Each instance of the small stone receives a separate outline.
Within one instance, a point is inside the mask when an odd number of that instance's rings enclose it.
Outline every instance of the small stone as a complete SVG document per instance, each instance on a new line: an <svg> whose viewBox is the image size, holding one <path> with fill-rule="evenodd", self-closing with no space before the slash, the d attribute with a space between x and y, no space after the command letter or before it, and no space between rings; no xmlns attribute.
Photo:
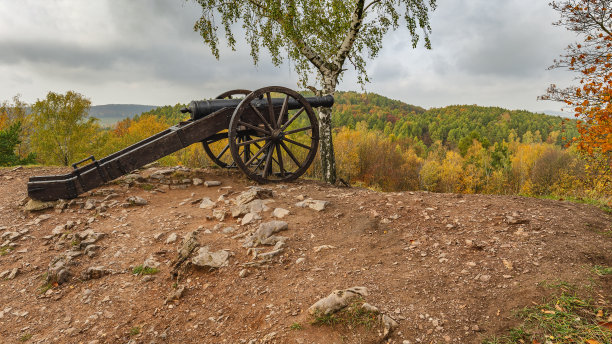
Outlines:
<svg viewBox="0 0 612 344"><path fill-rule="evenodd" d="M157 268L160 266L160 262L157 261L153 256L149 256L144 262L143 264L143 268Z"/></svg>
<svg viewBox="0 0 612 344"><path fill-rule="evenodd" d="M129 205L143 206L148 204L148 200L147 202L144 198L137 196L131 196L126 199Z"/></svg>
<svg viewBox="0 0 612 344"><path fill-rule="evenodd" d="M329 205L329 201L315 200L309 198L303 201L296 203L295 206L304 208L307 207L314 210L318 211L322 211L323 210Z"/></svg>
<svg viewBox="0 0 612 344"><path fill-rule="evenodd" d="M48 214L46 214L38 216L35 220L34 223L34 224L38 224L37 225L44 221L48 220L52 216Z"/></svg>
<svg viewBox="0 0 612 344"><path fill-rule="evenodd" d="M181 285L169 294L166 299L164 303L165 304L166 304L173 301L178 300L183 296L185 290L185 286Z"/></svg>
<svg viewBox="0 0 612 344"><path fill-rule="evenodd" d="M248 206L243 204L244 205L240 205L232 206L230 209L232 217L235 218L245 215L250 212L249 208Z"/></svg>
<svg viewBox="0 0 612 344"><path fill-rule="evenodd" d="M283 208L275 208L273 212L272 211L272 216L278 218L283 218L289 214L290 213L289 210L287 210Z"/></svg>
<svg viewBox="0 0 612 344"><path fill-rule="evenodd" d="M235 228L231 227L227 227L222 230L222 233L226 234L233 233L235 230Z"/></svg>
<svg viewBox="0 0 612 344"><path fill-rule="evenodd" d="M90 267L85 270L82 274L81 276L82 280L85 280L98 279L110 273L111 272L107 270L102 266L97 266L93 267Z"/></svg>
<svg viewBox="0 0 612 344"><path fill-rule="evenodd" d="M241 223L242 225L246 225L252 223L253 221L261 219L261 215L260 217L257 213L250 213L252 212L248 213L242 218Z"/></svg>
<svg viewBox="0 0 612 344"><path fill-rule="evenodd" d="M310 314L314 314L320 312L327 315L342 309L348 305L354 300L368 295L368 290L364 287L355 287L343 290L334 290L331 294L324 298L319 300L308 309Z"/></svg>
<svg viewBox="0 0 612 344"><path fill-rule="evenodd" d="M194 178L193 177L192 182L194 186L202 185L203 183L204 182L200 179L198 178Z"/></svg>
<svg viewBox="0 0 612 344"><path fill-rule="evenodd" d="M304 262L305 262L306 259L303 257L298 258L295 262L296 264L300 264Z"/></svg>
<svg viewBox="0 0 612 344"><path fill-rule="evenodd" d="M491 276L489 275L482 275L478 278L483 282L488 282L491 278Z"/></svg>
<svg viewBox="0 0 612 344"><path fill-rule="evenodd" d="M178 237L176 233L171 233L167 238L165 242L166 244L170 244L176 242L178 238Z"/></svg>
<svg viewBox="0 0 612 344"><path fill-rule="evenodd" d="M199 248L195 257L192 258L192 263L197 266L204 267L215 268L219 268L227 265L229 258L229 252L222 250L214 252L210 252L208 247L204 246Z"/></svg>
<svg viewBox="0 0 612 344"><path fill-rule="evenodd" d="M11 270L10 271L6 277L7 280L11 280L15 278L17 275L19 271L20 270L16 267Z"/></svg>
<svg viewBox="0 0 612 344"><path fill-rule="evenodd" d="M239 273L239 277L243 278L247 277L248 273L248 270L246 269L242 269Z"/></svg>
<svg viewBox="0 0 612 344"><path fill-rule="evenodd" d="M219 181L205 181L204 183L206 187L220 186L221 184L221 182Z"/></svg>
<svg viewBox="0 0 612 344"><path fill-rule="evenodd" d="M224 221L226 215L226 211L221 209L215 209L217 210L213 210L213 217L217 219L219 222Z"/></svg>
<svg viewBox="0 0 612 344"><path fill-rule="evenodd" d="M322 245L320 246L315 247L312 249L316 252L318 252L324 249L334 249L337 247L330 245Z"/></svg>
<svg viewBox="0 0 612 344"><path fill-rule="evenodd" d="M273 198L273 191L271 190L258 187L255 187L243 192L236 197L235 201L234 201L236 205L246 204L256 199L264 199Z"/></svg>
<svg viewBox="0 0 612 344"><path fill-rule="evenodd" d="M203 198L199 206L199 208L204 209L212 209L217 204L208 197L204 197L206 198Z"/></svg>
<svg viewBox="0 0 612 344"><path fill-rule="evenodd" d="M286 239L285 237L273 236L272 234L288 229L288 225L287 222L281 221L271 221L260 224L258 230L250 236L246 238L243 247L247 248L256 246L260 244L265 245L275 245L278 241L282 241Z"/></svg>
<svg viewBox="0 0 612 344"><path fill-rule="evenodd" d="M86 203L85 201L84 209L87 210L91 210L95 208L96 206L96 202L98 202L94 199L87 199Z"/></svg>

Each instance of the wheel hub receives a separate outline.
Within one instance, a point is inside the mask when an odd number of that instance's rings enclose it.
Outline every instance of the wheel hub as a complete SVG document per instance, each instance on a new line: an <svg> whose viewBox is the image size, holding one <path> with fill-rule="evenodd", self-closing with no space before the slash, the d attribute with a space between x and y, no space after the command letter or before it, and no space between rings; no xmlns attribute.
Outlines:
<svg viewBox="0 0 612 344"><path fill-rule="evenodd" d="M272 140L276 142L276 141L280 141L284 136L284 132L280 129L274 129L271 136Z"/></svg>

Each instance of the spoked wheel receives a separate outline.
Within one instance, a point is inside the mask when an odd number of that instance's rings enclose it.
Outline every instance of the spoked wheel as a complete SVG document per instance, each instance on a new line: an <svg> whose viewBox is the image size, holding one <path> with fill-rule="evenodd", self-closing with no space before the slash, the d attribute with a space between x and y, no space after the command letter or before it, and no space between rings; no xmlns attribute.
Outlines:
<svg viewBox="0 0 612 344"><path fill-rule="evenodd" d="M229 150L229 143L227 137L227 131L224 131L207 138L206 140L201 141L205 152L212 161L217 165L223 168L236 168L236 166ZM251 93L251 90L238 89L225 92L217 96L215 99L234 99L241 96L243 97ZM242 133L238 135L240 141L251 140L251 138L246 131L241 131ZM248 160L250 158L244 157Z"/></svg>
<svg viewBox="0 0 612 344"><path fill-rule="evenodd" d="M236 164L241 169L252 179L262 183L287 181L295 179L302 175L308 168L315 157L318 146L319 136L317 119L309 103L300 94L287 88L273 86L256 90L243 99L234 112L230 124L228 137L230 150ZM252 140L241 140L240 128L248 128L254 132ZM272 101L273 94L283 98ZM248 153L249 160L242 158Z"/></svg>

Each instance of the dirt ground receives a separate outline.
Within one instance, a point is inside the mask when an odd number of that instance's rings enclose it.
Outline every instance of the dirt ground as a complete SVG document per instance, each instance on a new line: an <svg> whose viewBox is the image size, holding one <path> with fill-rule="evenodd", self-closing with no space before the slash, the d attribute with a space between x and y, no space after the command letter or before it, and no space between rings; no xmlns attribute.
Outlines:
<svg viewBox="0 0 612 344"><path fill-rule="evenodd" d="M310 180L262 187L273 190L273 197L255 221L244 225L230 214L236 196L254 185L239 173L213 169L187 171L150 168L123 181L108 184L58 208L28 212L23 209L29 176L56 174L67 170L54 168L0 169L0 291L0 338L2 343L449 343L478 343L517 324L514 311L539 301L556 290L548 286L560 282L588 286L595 302L611 304L612 277L593 274L594 265L612 266L612 216L595 207L576 203L509 196L439 194L423 192L383 193L365 189L335 187ZM307 308L334 290L365 286L370 294L364 299L400 324L386 339L379 328L313 325ZM217 269L201 268L185 263L174 278L171 271L183 238L197 228L199 245L229 252L228 265ZM262 223L274 220L287 221L288 229L277 234L287 237L283 251L266 261L243 247L244 238ZM48 282L50 265L55 257L70 255L65 269L70 273L63 283ZM148 260L160 263L157 274L135 275L132 270ZM310 198L329 202L323 211L298 207L295 203ZM147 200L147 205L132 205L125 199L135 195ZM290 213L279 220L271 215L275 208L284 208ZM195 180L220 181L220 186L193 185ZM204 196L215 202L212 209L199 208ZM83 248L87 233L95 233L92 247ZM184 293L176 299L166 301L169 295L184 286ZM87 275L87 268L96 267L100 273ZM213 216L224 212L228 212L222 222Z"/></svg>

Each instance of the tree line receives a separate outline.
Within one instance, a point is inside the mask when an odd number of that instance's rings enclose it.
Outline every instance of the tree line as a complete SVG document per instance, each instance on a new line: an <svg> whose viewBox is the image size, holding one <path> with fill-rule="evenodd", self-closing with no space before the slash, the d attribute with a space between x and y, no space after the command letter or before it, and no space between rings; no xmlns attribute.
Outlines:
<svg viewBox="0 0 612 344"><path fill-rule="evenodd" d="M353 184L387 191L422 190L441 192L513 194L586 198L609 202L610 171L603 156L584 155L573 145L565 147L577 134L574 124L562 118L502 108L459 105L427 110L374 94L361 94L353 92L337 92L332 117L336 128L333 133L339 177ZM0 166L34 163L65 166L92 154L101 158L163 130L187 118L179 111L184 105L164 106L121 121L108 128L101 127L96 119L88 115L89 99L75 92L60 94L50 92L45 99L37 101L30 109L16 96L11 102L5 101L0 108ZM194 145L161 159L162 164L196 167L216 167L208 158L200 145ZM323 179L318 158L306 174L312 178Z"/></svg>

